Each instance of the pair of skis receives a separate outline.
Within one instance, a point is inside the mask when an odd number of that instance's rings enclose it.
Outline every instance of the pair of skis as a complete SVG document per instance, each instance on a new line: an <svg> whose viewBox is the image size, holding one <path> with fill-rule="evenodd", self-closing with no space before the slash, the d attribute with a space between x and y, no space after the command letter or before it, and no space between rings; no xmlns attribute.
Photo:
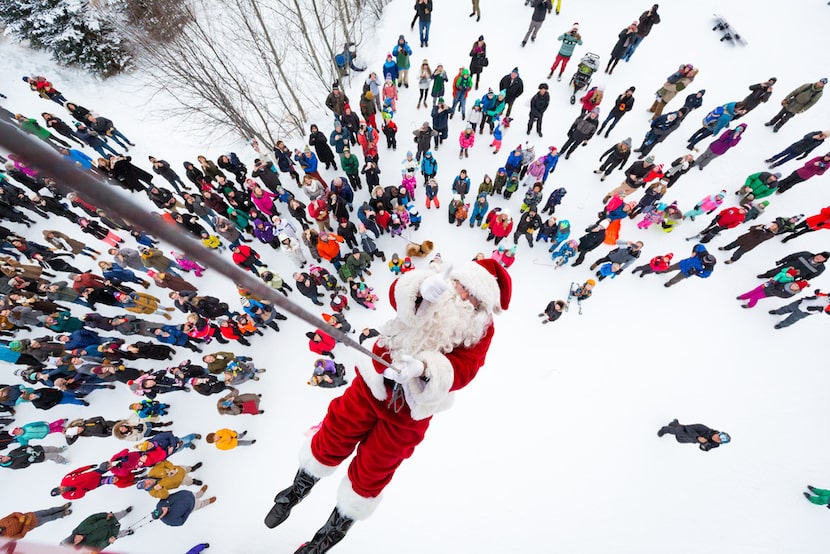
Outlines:
<svg viewBox="0 0 830 554"><path fill-rule="evenodd" d="M578 289L580 285L576 282L572 282L570 287L565 306L564 311L569 311L571 301L575 296L576 289ZM581 300L577 298L578 314L582 316L582 311Z"/></svg>

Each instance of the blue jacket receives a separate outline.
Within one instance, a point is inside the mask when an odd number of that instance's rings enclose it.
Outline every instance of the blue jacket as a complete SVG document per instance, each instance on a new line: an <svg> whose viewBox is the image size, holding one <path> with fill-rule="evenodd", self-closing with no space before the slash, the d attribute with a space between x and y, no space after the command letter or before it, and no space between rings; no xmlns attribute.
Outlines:
<svg viewBox="0 0 830 554"><path fill-rule="evenodd" d="M310 156L307 156L303 154L299 155L295 155L294 158L299 164L303 170L307 173L312 173L317 171L318 163L317 155L313 152L309 152Z"/></svg>
<svg viewBox="0 0 830 554"><path fill-rule="evenodd" d="M393 58L393 60L385 62L382 68L384 79L387 75L391 76L393 82L397 80L398 76L398 67L396 62Z"/></svg>
<svg viewBox="0 0 830 554"><path fill-rule="evenodd" d="M171 432L166 431L157 434L148 440L157 446L156 447L166 451L169 453L175 450L181 440Z"/></svg>
<svg viewBox="0 0 830 554"><path fill-rule="evenodd" d="M709 254L705 246L701 244L697 244L693 249L693 256L682 260L677 264L682 274L688 277L694 275L702 278L706 278L712 274L713 266L705 266L702 259Z"/></svg>
<svg viewBox="0 0 830 554"><path fill-rule="evenodd" d="M330 185L330 189L336 192L341 199L348 204L352 204L354 200L354 192L349 183L347 177L341 177L341 182L342 184L339 188L335 187L333 183Z"/></svg>
<svg viewBox="0 0 830 554"><path fill-rule="evenodd" d="M509 177L513 173L518 170L521 165L523 158L521 151L517 154L514 149L509 155L505 164L505 169Z"/></svg>
<svg viewBox="0 0 830 554"><path fill-rule="evenodd" d="M468 194L470 190L470 178L466 177L462 179L459 174L454 180L452 186L452 191L457 194L464 195Z"/></svg>
<svg viewBox="0 0 830 554"><path fill-rule="evenodd" d="M552 192L548 197L545 205L545 209L550 209L560 204L563 198L567 192L565 188L560 187Z"/></svg>
<svg viewBox="0 0 830 554"><path fill-rule="evenodd" d="M543 183L546 182L548 175L554 171L557 165L559 158L559 153L554 154L548 153L545 157L545 171L543 175Z"/></svg>
<svg viewBox="0 0 830 554"><path fill-rule="evenodd" d="M87 155L83 152L75 149L70 149L68 155L66 156L71 163L78 165L86 169L90 169L93 164L92 158Z"/></svg>
<svg viewBox="0 0 830 554"><path fill-rule="evenodd" d="M182 490L169 495L166 499L160 500L157 504L156 509L160 510L164 507L168 507L168 513L160 519L165 524L171 526L180 526L184 525L195 506L195 495L188 490Z"/></svg>
<svg viewBox="0 0 830 554"><path fill-rule="evenodd" d="M487 193L480 193L477 197L476 201L472 205L472 210L470 216L470 220L479 219L479 218L483 219L489 211L489 204L487 200ZM483 203L478 201L481 198L485 199Z"/></svg>
<svg viewBox="0 0 830 554"><path fill-rule="evenodd" d="M84 349L90 346L97 346L104 343L107 339L99 335L94 331L84 328L82 328L72 332L69 336L69 340L64 345L64 350Z"/></svg>
<svg viewBox="0 0 830 554"><path fill-rule="evenodd" d="M139 279L133 271L119 266L114 265L111 269L103 271L102 275L105 279L123 282L139 282Z"/></svg>
<svg viewBox="0 0 830 554"><path fill-rule="evenodd" d="M172 325L166 325L161 327L162 331L169 333L170 337L165 337L161 335L156 335L155 337L159 342L181 346L187 344L189 338L178 326Z"/></svg>
<svg viewBox="0 0 830 554"><path fill-rule="evenodd" d="M431 152L432 151L427 151L424 155L421 162L421 172L426 175L435 175L437 171L438 164Z"/></svg>

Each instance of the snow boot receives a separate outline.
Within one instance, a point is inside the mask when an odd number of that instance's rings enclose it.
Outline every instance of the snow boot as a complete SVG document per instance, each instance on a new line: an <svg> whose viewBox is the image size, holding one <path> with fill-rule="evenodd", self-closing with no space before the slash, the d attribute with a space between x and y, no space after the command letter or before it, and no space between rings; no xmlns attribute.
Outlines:
<svg viewBox="0 0 830 554"><path fill-rule="evenodd" d="M300 468L295 476L293 484L276 495L274 499L274 505L265 517L265 525L270 528L275 528L286 520L290 514L291 509L306 497L319 479L310 475Z"/></svg>
<svg viewBox="0 0 830 554"><path fill-rule="evenodd" d="M344 516L335 508L324 526L318 530L313 539L299 548L294 554L323 554L329 551L332 547L343 539L354 522L354 520Z"/></svg>

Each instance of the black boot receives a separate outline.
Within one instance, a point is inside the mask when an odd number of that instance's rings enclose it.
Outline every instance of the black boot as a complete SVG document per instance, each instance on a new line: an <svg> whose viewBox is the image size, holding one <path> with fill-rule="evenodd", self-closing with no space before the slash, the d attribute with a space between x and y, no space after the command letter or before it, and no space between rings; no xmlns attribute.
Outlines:
<svg viewBox="0 0 830 554"><path fill-rule="evenodd" d="M318 530L313 539L298 549L294 554L323 554L329 551L332 547L343 539L354 522L354 520L344 516L335 508L324 526Z"/></svg>
<svg viewBox="0 0 830 554"><path fill-rule="evenodd" d="M291 509L295 506L308 495L314 485L319 479L308 474L304 470L300 469L295 476L293 484L289 487L278 493L274 499L274 505L265 518L265 525L270 528L274 528L286 520L290 514Z"/></svg>

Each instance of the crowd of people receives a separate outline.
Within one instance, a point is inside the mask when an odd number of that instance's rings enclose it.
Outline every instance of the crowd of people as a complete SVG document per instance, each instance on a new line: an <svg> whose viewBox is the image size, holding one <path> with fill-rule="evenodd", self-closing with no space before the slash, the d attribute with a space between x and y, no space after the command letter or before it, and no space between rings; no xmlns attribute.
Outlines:
<svg viewBox="0 0 830 554"><path fill-rule="evenodd" d="M408 92L411 58L417 51L402 34L384 61L379 59L353 92L334 82L324 104L334 117L330 125L311 124L306 142L297 148L252 138L246 150L173 163L152 155L142 162L128 155L134 143L108 118L67 99L45 76L33 75L22 80L48 103L39 118L1 109L4 122L48 144L75 165L131 193L145 195L149 213L231 260L291 300L326 310L322 318L339 331L356 333L346 316L350 302L372 311L381 300L367 280L377 259L396 275L406 274L425 253L424 243L394 241L421 225L420 201L426 210L446 205L448 224L478 229L471 253L493 242L492 253L476 253L509 269L522 249L544 244L554 269L579 265L603 245L612 247L590 261L596 277L571 287L568 299L552 299L539 315L544 325L559 320L574 297L581 306L599 283L629 272L640 276L674 273L663 285L669 288L690 277L709 278L716 270L718 251L732 252L723 263L732 264L767 240L787 241L830 226L830 206L809 214L767 216L771 198L827 171L830 153L813 156L830 131L812 131L756 165L738 190L712 190L691 207L664 197L693 168L701 171L739 145L748 128L762 132L749 113L775 97L775 77L751 85L745 99L712 102L699 129L689 129L688 150L659 163L653 151L704 105L704 91L690 88L700 69L684 62L658 87L641 145L634 150L632 137L623 138L602 153L595 173L602 182L621 169L620 182L601 198L596 222L574 235L562 205L567 189L550 183L555 170L596 136L608 139L620 119L635 107L635 85L608 96L601 85L586 89L562 147L552 145L540 152L519 138L502 163L438 177L442 152L465 160L475 148L491 148L495 156L511 133L512 111L526 91L518 66L497 77L488 74L486 37L479 35L456 74L425 58L411 76L415 91ZM221 415L262 414L260 394L239 389L254 386L264 369L239 352L267 333L278 333L284 316L268 301L240 287L238 307L198 289L205 268L97 205L82 193L64 194L58 184L18 156L9 153L0 176L0 294L0 358L16 368L5 373L0 390L0 467L19 470L44 461L67 464L67 452L80 437L109 437L137 443L105 461L73 469L51 493L73 501L104 485L142 489L160 501L151 517L174 527L217 498L202 499L206 486L189 474L199 467L175 465L167 458L202 437L194 433L179 437L163 427L169 397L192 391L215 398ZM759 283L737 297L746 309L771 296L790 301L768 313L785 316L773 328L784 329L814 314L830 314L830 297L816 285L830 252L795 250L758 275ZM70 403L89 413L96 397L120 386L142 398L121 421L87 413L75 420L17 421L15 412L25 402L43 410ZM308 333L310 351L316 355L309 385L336 387L347 384L344 366L334 361L337 342L323 327ZM66 542L104 548L140 524L120 529L130 509L89 515ZM661 20L656 3L612 39L606 75L628 60ZM820 101L827 78L799 85L781 98L781 110L764 123L775 132ZM685 241L694 241L690 254L646 252L650 227L671 234L681 224L708 215L713 219ZM73 512L67 505L0 519L0 537L22 538L30 529ZM729 442L729 435L701 425L682 426L676 420L659 430L707 450ZM396 114L405 101L430 113L417 129L402 129L413 145L398 164ZM526 133L544 137L543 117L550 104L550 85L542 81L530 99ZM561 76L583 40L576 22L556 39L562 44L547 77ZM553 6L549 0L529 0L532 22L520 46L535 40ZM420 53L427 53L434 1L416 0ZM256 443L230 428L207 434L207 441L222 450ZM132 368L133 360L151 360L160 368L173 358L179 347L203 355L200 362L187 361L151 371ZM281 255L297 268L288 283L268 263ZM62 217L62 230L46 229L40 242L25 230ZM66 436L67 447L31 445L54 432ZM772 170L794 159L805 161L786 176ZM712 252L706 245L721 234L729 239ZM444 146L456 126L458 149ZM665 111L675 97L684 95L682 107ZM229 351L204 351L215 340ZM386 248L400 249L387 262ZM378 331L363 329L360 341ZM429 267L442 265L436 252ZM359 96L355 112L349 97Z"/></svg>

